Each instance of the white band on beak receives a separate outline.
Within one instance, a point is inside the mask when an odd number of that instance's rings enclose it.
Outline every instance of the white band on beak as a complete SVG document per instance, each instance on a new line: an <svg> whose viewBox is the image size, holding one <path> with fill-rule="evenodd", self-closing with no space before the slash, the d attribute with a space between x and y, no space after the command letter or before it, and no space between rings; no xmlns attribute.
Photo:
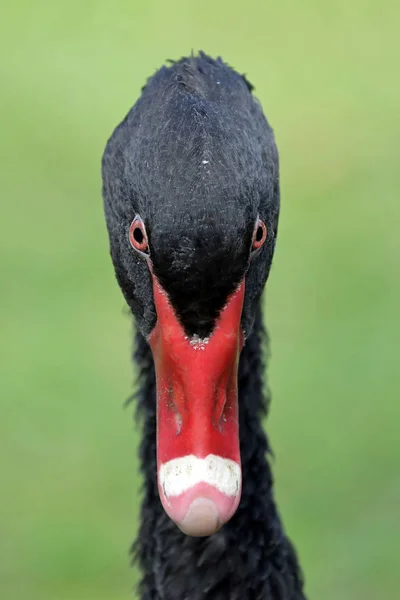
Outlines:
<svg viewBox="0 0 400 600"><path fill-rule="evenodd" d="M199 458L193 455L188 455L174 459L160 465L158 472L160 486L163 490L166 497L177 496L181 494L199 483L205 483L216 488L220 492L228 496L235 497L240 493L241 485L241 468L237 462L216 455L210 454L204 458Z"/></svg>

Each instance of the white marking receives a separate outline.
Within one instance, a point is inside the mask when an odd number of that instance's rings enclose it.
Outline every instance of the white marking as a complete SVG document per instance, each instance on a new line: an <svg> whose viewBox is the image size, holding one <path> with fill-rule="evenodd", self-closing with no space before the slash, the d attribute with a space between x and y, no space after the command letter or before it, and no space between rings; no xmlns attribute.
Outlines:
<svg viewBox="0 0 400 600"><path fill-rule="evenodd" d="M190 345L195 349L205 350L205 346L209 343L209 337L204 338L200 338L199 336L195 334L190 340Z"/></svg>
<svg viewBox="0 0 400 600"><path fill-rule="evenodd" d="M235 461L211 454L205 458L201 459L193 455L189 455L171 460L161 465L158 473L160 485L164 491L166 497L175 496L179 495L199 483L203 482L215 487L221 492L229 496L237 496L241 483L241 468Z"/></svg>
<svg viewBox="0 0 400 600"><path fill-rule="evenodd" d="M189 344L191 345L193 349L198 350L205 350L205 346L209 343L210 338L208 337L204 338L200 338L197 334L195 334L190 338L187 336L185 336L184 340L189 340Z"/></svg>
<svg viewBox="0 0 400 600"><path fill-rule="evenodd" d="M207 160L202 160L202 164L207 164L210 162Z"/></svg>

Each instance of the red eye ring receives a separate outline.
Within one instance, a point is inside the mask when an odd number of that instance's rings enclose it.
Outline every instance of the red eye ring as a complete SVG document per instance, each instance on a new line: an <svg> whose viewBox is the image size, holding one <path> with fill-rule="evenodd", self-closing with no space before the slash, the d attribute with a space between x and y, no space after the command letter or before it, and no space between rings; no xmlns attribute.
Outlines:
<svg viewBox="0 0 400 600"><path fill-rule="evenodd" d="M254 229L252 245L252 250L253 252L259 249L264 243L266 239L267 235L267 230L266 226L262 220L258 218Z"/></svg>
<svg viewBox="0 0 400 600"><path fill-rule="evenodd" d="M139 215L136 215L130 226L129 231L129 238L131 245L135 250L145 254L149 254L148 240L145 228L143 221Z"/></svg>

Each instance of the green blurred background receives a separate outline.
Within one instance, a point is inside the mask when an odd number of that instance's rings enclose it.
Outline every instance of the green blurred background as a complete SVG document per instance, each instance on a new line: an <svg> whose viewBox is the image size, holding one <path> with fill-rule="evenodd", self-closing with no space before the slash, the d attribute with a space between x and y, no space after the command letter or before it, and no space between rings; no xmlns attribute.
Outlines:
<svg viewBox="0 0 400 600"><path fill-rule="evenodd" d="M267 427L275 453L276 494L286 527L299 552L310 598L328 600L384 600L400 598L399 547L400 528L399 359L399 134L399 3L389 2L294 0L267 2L109 1L29 2L25 0L3 5L0 27L1 324L0 515L0 597L9 600L101 600L129 598L138 574L129 567L128 549L137 529L140 485L136 447L140 435L123 403L132 390L131 327L110 263L101 199L100 160L105 141L139 95L142 84L167 58L177 58L199 48L221 56L251 80L275 131L281 157L282 209L278 247L266 298L272 353L269 374L274 397Z"/></svg>

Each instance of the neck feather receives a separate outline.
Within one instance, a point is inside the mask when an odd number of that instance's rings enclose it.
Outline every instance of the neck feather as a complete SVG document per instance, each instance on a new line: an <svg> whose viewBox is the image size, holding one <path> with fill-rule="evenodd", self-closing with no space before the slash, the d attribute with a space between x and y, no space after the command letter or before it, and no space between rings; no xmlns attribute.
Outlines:
<svg viewBox="0 0 400 600"><path fill-rule="evenodd" d="M283 529L273 498L271 469L268 461L269 445L261 422L268 409L268 400L263 390L264 365L262 352L266 336L264 331L260 309L258 309L252 333L247 340L241 355L238 378L239 394L240 441L243 481L241 502L235 515L219 532L208 538L192 538L181 533L164 512L158 496L156 477L156 417L155 374L150 348L142 336L137 334L134 358L139 368L138 416L143 420L143 435L140 447L141 470L144 476L144 494L139 535L132 549L141 569L140 596L142 600L175 600L180 597L200 600L304 600L303 583L295 552Z"/></svg>

